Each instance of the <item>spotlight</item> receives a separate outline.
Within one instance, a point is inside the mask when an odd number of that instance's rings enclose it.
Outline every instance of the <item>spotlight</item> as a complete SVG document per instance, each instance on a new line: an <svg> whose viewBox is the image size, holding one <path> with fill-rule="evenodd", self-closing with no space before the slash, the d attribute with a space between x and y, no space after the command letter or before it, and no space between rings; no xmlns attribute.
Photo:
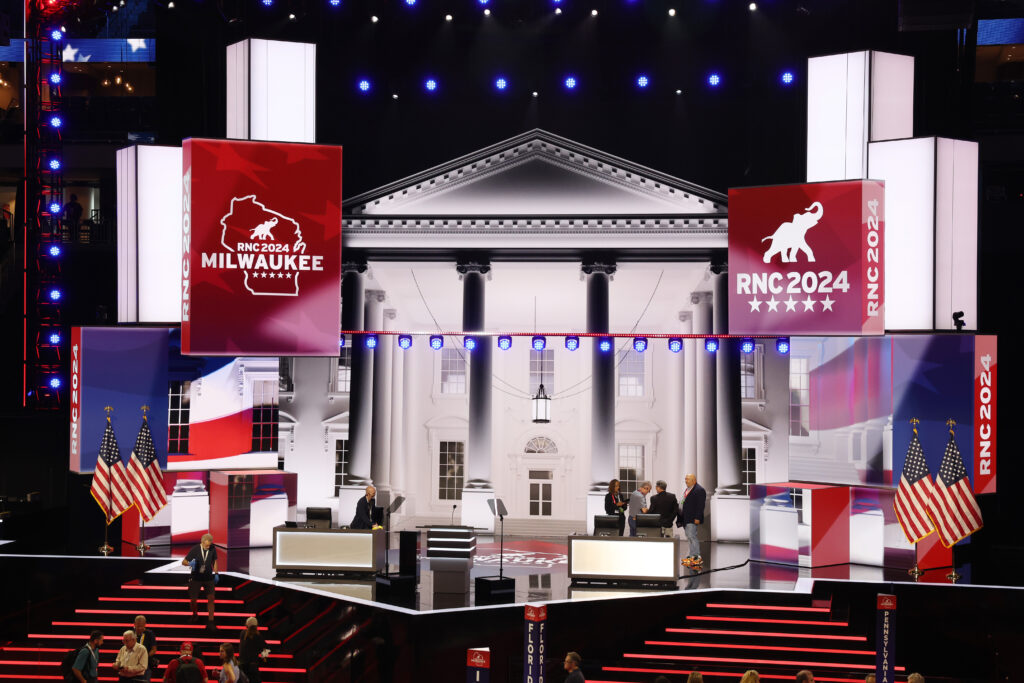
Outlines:
<svg viewBox="0 0 1024 683"><path fill-rule="evenodd" d="M57 257L61 255L62 251L60 245L54 244L49 247L48 252L51 257Z"/></svg>
<svg viewBox="0 0 1024 683"><path fill-rule="evenodd" d="M429 92L435 92L438 86L438 84L436 80L432 78L425 80L424 87Z"/></svg>
<svg viewBox="0 0 1024 683"><path fill-rule="evenodd" d="M339 348L344 348L346 343L345 337L343 334L339 339Z"/></svg>
<svg viewBox="0 0 1024 683"><path fill-rule="evenodd" d="M263 6L267 7L271 7L273 4L274 0L261 0Z"/></svg>
<svg viewBox="0 0 1024 683"><path fill-rule="evenodd" d="M365 347L368 349L375 349L378 345L378 338L376 334L370 334L365 336Z"/></svg>
<svg viewBox="0 0 1024 683"><path fill-rule="evenodd" d="M506 90L508 84L506 79L504 77L500 77L495 80L495 88L500 91Z"/></svg>
<svg viewBox="0 0 1024 683"><path fill-rule="evenodd" d="M719 348L719 342L717 338L706 338L705 341L705 348L708 352L715 353Z"/></svg>
<svg viewBox="0 0 1024 683"><path fill-rule="evenodd" d="M533 337L531 343L533 350L539 351L543 351L546 347L546 337L539 335Z"/></svg>
<svg viewBox="0 0 1024 683"><path fill-rule="evenodd" d="M789 353L790 349L790 342L788 338L778 338L776 341L776 346L777 352L784 355Z"/></svg>
<svg viewBox="0 0 1024 683"><path fill-rule="evenodd" d="M336 7L340 6L341 2L341 0L328 0L328 4L332 7Z"/></svg>
<svg viewBox="0 0 1024 683"><path fill-rule="evenodd" d="M668 10L668 14L671 18L672 17L676 16L676 12L675 8L671 8Z"/></svg>
<svg viewBox="0 0 1024 683"><path fill-rule="evenodd" d="M173 0L170 0L167 5L168 10L169 9L173 9L175 6Z"/></svg>
<svg viewBox="0 0 1024 683"><path fill-rule="evenodd" d="M61 341L61 337L59 333L51 333L48 338L51 345L59 345Z"/></svg>
<svg viewBox="0 0 1024 683"><path fill-rule="evenodd" d="M49 81L53 84L60 84L62 81L62 75L58 72L52 72L49 77Z"/></svg>
<svg viewBox="0 0 1024 683"><path fill-rule="evenodd" d="M60 289L56 288L52 288L48 293L48 296L51 301L58 301L62 298L62 293Z"/></svg>
<svg viewBox="0 0 1024 683"><path fill-rule="evenodd" d="M754 11L758 8L757 7L756 3L752 2L747 6L750 11Z"/></svg>
<svg viewBox="0 0 1024 683"><path fill-rule="evenodd" d="M562 13L562 11L560 7L556 7L555 12L556 15L561 15Z"/></svg>
<svg viewBox="0 0 1024 683"><path fill-rule="evenodd" d="M415 5L417 0L405 0L405 4L410 7Z"/></svg>
<svg viewBox="0 0 1024 683"><path fill-rule="evenodd" d="M62 208L60 203L54 202L49 205L50 213L55 215L61 213L61 208Z"/></svg>
<svg viewBox="0 0 1024 683"><path fill-rule="evenodd" d="M646 350L648 346L648 342L647 338L642 337L638 337L633 339L633 348L637 353L642 353Z"/></svg>
<svg viewBox="0 0 1024 683"><path fill-rule="evenodd" d="M675 91L676 95L682 95L682 90L680 89L678 89Z"/></svg>
<svg viewBox="0 0 1024 683"><path fill-rule="evenodd" d="M538 91L532 91L532 97L537 98L539 95Z"/></svg>
<svg viewBox="0 0 1024 683"><path fill-rule="evenodd" d="M574 351L578 349L580 341L578 336L573 335L565 337L565 348L570 351Z"/></svg>
<svg viewBox="0 0 1024 683"><path fill-rule="evenodd" d="M487 5L489 2L489 0L478 0L479 4L483 6L483 5Z"/></svg>
<svg viewBox="0 0 1024 683"><path fill-rule="evenodd" d="M371 82L367 79L362 79L358 82L357 86L360 91L364 93L368 92L371 88Z"/></svg>
<svg viewBox="0 0 1024 683"><path fill-rule="evenodd" d="M398 94L394 92L392 96L393 100L397 100L398 98Z"/></svg>
<svg viewBox="0 0 1024 683"><path fill-rule="evenodd" d="M781 74L780 81L785 85L790 85L794 82L795 78L794 73L790 71L786 71Z"/></svg>
<svg viewBox="0 0 1024 683"><path fill-rule="evenodd" d="M398 336L398 345L402 350L411 348L412 344L412 336L405 334L403 334Z"/></svg>
<svg viewBox="0 0 1024 683"><path fill-rule="evenodd" d="M453 16L450 14L446 14L445 16L445 20L446 22L450 22L453 21Z"/></svg>
<svg viewBox="0 0 1024 683"><path fill-rule="evenodd" d="M52 116L49 123L52 128L59 129L62 125L62 120L60 116Z"/></svg>
<svg viewBox="0 0 1024 683"><path fill-rule="evenodd" d="M596 17L598 14L598 10L596 9L592 9L591 14L591 16Z"/></svg>
<svg viewBox="0 0 1024 683"><path fill-rule="evenodd" d="M376 15L372 15L374 16L371 16L371 22L374 23L378 23L379 19Z"/></svg>
<svg viewBox="0 0 1024 683"><path fill-rule="evenodd" d="M61 378L54 376L49 381L49 386L53 389L59 389L62 384Z"/></svg>
<svg viewBox="0 0 1024 683"><path fill-rule="evenodd" d="M753 352L755 348L754 340L750 339L743 339L740 348L743 354L749 354Z"/></svg>
<svg viewBox="0 0 1024 683"><path fill-rule="evenodd" d="M564 81L564 85L567 89L572 90L576 88L577 84L575 77L571 76L567 76Z"/></svg>
<svg viewBox="0 0 1024 683"><path fill-rule="evenodd" d="M63 39L63 34L61 30L57 29L53 29L50 34L51 40L55 41L59 41Z"/></svg>
<svg viewBox="0 0 1024 683"><path fill-rule="evenodd" d="M683 347L683 340L680 338L670 338L668 341L668 347L670 351L674 353L678 353L682 351Z"/></svg>
<svg viewBox="0 0 1024 683"><path fill-rule="evenodd" d="M429 343L431 348L435 350L439 350L443 347L444 343L444 338L440 335L432 335L429 339Z"/></svg>
<svg viewBox="0 0 1024 683"><path fill-rule="evenodd" d="M612 339L607 337L601 337L598 343L598 349L602 352L606 353L612 350L613 346Z"/></svg>
<svg viewBox="0 0 1024 683"><path fill-rule="evenodd" d="M297 17L296 16L295 14L291 13L288 15L288 19L291 21L295 21Z"/></svg>
<svg viewBox="0 0 1024 683"><path fill-rule="evenodd" d="M472 351L476 350L477 346L477 339L472 336L465 336L463 341L464 347L467 351Z"/></svg>
<svg viewBox="0 0 1024 683"><path fill-rule="evenodd" d="M484 12L483 12L485 16L490 16L491 12L490 9L484 9Z"/></svg>
<svg viewBox="0 0 1024 683"><path fill-rule="evenodd" d="M640 75L636 80L636 86L642 89L645 88L649 85L649 81L648 77L644 75Z"/></svg>
<svg viewBox="0 0 1024 683"><path fill-rule="evenodd" d="M721 82L721 76L717 73L711 73L707 78L707 83L712 87L717 87Z"/></svg>
<svg viewBox="0 0 1024 683"><path fill-rule="evenodd" d="M512 345L512 340L511 336L506 335L498 336L497 344L499 349L504 350L509 350Z"/></svg>
<svg viewBox="0 0 1024 683"><path fill-rule="evenodd" d="M49 161L49 168L55 171L61 169L61 160L54 158Z"/></svg>

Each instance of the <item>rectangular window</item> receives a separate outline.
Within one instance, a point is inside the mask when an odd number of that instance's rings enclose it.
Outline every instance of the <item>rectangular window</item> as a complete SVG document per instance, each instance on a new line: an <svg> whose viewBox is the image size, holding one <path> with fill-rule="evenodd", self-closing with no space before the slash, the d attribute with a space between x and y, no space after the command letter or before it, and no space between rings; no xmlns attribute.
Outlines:
<svg viewBox="0 0 1024 683"><path fill-rule="evenodd" d="M620 482L620 493L627 497L638 488L639 484L643 482L645 477L644 466L644 446L640 444L618 444L618 478Z"/></svg>
<svg viewBox="0 0 1024 683"><path fill-rule="evenodd" d="M763 344L757 344L751 354L740 353L740 382L741 398L745 400L763 400L764 396L762 377L762 365L764 349Z"/></svg>
<svg viewBox="0 0 1024 683"><path fill-rule="evenodd" d="M168 443L166 452L177 454L187 454L189 450L190 396L190 389L191 381L169 381Z"/></svg>
<svg viewBox="0 0 1024 683"><path fill-rule="evenodd" d="M553 470L529 470L530 484L530 516L552 516L552 486Z"/></svg>
<svg viewBox="0 0 1024 683"><path fill-rule="evenodd" d="M467 382L466 377L466 358L459 349L449 348L443 348L441 359L441 394L465 394Z"/></svg>
<svg viewBox="0 0 1024 683"><path fill-rule="evenodd" d="M340 393L349 393L351 386L352 358L351 339L351 335L345 335L345 346L339 349L337 365L337 372L335 388L335 392Z"/></svg>
<svg viewBox="0 0 1024 683"><path fill-rule="evenodd" d="M619 366L619 375L618 396L623 397L644 397L645 368L643 355L630 348L625 353Z"/></svg>
<svg viewBox="0 0 1024 683"><path fill-rule="evenodd" d="M750 486L755 483L756 475L756 456L757 450L754 448L742 448L741 452L742 462L742 473L743 495L749 495Z"/></svg>
<svg viewBox="0 0 1024 683"><path fill-rule="evenodd" d="M251 448L252 452L276 452L278 448L278 382L274 380L255 380L253 384L252 441Z"/></svg>
<svg viewBox="0 0 1024 683"><path fill-rule="evenodd" d="M810 436L809 424L809 359L805 358L791 357L790 362L790 436Z"/></svg>
<svg viewBox="0 0 1024 683"><path fill-rule="evenodd" d="M539 385L544 384L545 392L550 397L554 392L554 349L548 349L538 351L530 349L530 395L535 396L538 391Z"/></svg>
<svg viewBox="0 0 1024 683"><path fill-rule="evenodd" d="M439 469L438 488L440 500L461 500L464 484L465 442L457 441L441 441L439 445Z"/></svg>
<svg viewBox="0 0 1024 683"><path fill-rule="evenodd" d="M335 466L335 481L336 493L340 492L340 488L344 485L348 484L349 470L349 441L346 439L335 439L335 446L336 459Z"/></svg>

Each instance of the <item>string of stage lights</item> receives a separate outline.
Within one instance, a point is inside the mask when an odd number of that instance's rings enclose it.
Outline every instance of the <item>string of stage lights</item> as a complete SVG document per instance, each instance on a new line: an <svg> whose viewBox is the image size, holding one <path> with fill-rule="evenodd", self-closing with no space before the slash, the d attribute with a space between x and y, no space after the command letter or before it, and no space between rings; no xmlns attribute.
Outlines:
<svg viewBox="0 0 1024 683"><path fill-rule="evenodd" d="M718 352L722 339L740 339L740 351L745 354L753 353L756 348L755 339L775 339L776 352L784 355L790 352L790 338L770 335L690 334L654 333L639 335L635 333L600 333L562 332L539 334L531 332L500 333L496 332L406 332L390 330L342 330L338 348L345 347L345 335L350 335L355 339L361 338L365 347L371 349L377 348L381 337L397 336L399 349L407 350L411 348L415 337L427 337L430 348L437 351L445 347L445 337L462 338L462 348L470 352L476 350L485 338L496 338L496 346L503 351L512 349L513 337L530 337L530 348L536 351L546 350L548 337L563 338L565 348L571 352L580 349L581 339L596 338L598 350L606 353L613 351L615 338L632 338L632 349L640 354L650 349L650 339L666 339L668 350L676 354L683 350L683 340L688 339L703 340L705 350L712 353Z"/></svg>

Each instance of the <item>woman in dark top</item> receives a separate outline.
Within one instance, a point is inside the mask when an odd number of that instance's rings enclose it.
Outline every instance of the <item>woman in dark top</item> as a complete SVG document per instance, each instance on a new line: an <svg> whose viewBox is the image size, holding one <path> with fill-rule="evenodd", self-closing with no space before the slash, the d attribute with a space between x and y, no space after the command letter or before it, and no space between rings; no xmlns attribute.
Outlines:
<svg viewBox="0 0 1024 683"><path fill-rule="evenodd" d="M620 482L616 479L612 479L608 486L608 492L605 497L605 513L609 515L618 515L618 522L619 536L623 535L625 520L624 509L628 503L619 492L620 486Z"/></svg>
<svg viewBox="0 0 1024 683"><path fill-rule="evenodd" d="M262 680L259 665L265 661L267 645L263 637L258 632L258 620L254 617L249 617L246 621L246 628L240 637L239 644L239 668L244 671L251 683L261 683Z"/></svg>

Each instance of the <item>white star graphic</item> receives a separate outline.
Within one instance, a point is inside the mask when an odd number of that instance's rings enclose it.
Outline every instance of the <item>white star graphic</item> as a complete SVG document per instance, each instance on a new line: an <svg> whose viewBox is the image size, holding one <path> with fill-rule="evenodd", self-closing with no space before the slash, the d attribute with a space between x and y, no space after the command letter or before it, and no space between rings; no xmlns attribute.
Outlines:
<svg viewBox="0 0 1024 683"><path fill-rule="evenodd" d="M748 302L753 313L755 311L760 312L760 306L762 302L755 296L753 299Z"/></svg>
<svg viewBox="0 0 1024 683"><path fill-rule="evenodd" d="M70 44L66 44L62 54L62 58L64 62L73 62L77 61L76 56L79 51L78 49L73 48Z"/></svg>
<svg viewBox="0 0 1024 683"><path fill-rule="evenodd" d="M814 311L814 304L817 302L808 295L806 300L802 301L804 307L804 311Z"/></svg>
<svg viewBox="0 0 1024 683"><path fill-rule="evenodd" d="M823 307L823 311L832 311L832 305L836 302L830 298L827 294L821 303Z"/></svg>
<svg viewBox="0 0 1024 683"><path fill-rule="evenodd" d="M133 53L141 49L146 49L146 39L132 39L128 38L127 42Z"/></svg>
<svg viewBox="0 0 1024 683"><path fill-rule="evenodd" d="M778 304L782 302L777 301L773 295L770 299L765 302L769 308L769 312L777 312Z"/></svg>
<svg viewBox="0 0 1024 683"><path fill-rule="evenodd" d="M797 303L791 296L784 302L786 307L786 311L795 311L795 307Z"/></svg>

